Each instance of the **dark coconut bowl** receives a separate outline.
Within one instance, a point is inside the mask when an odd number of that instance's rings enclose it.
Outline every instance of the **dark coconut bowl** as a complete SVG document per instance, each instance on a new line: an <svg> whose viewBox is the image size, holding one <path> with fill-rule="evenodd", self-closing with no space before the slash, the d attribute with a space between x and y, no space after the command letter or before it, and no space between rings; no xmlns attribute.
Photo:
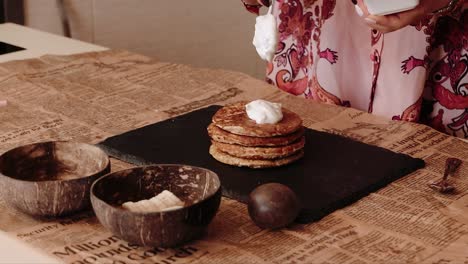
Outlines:
<svg viewBox="0 0 468 264"><path fill-rule="evenodd" d="M154 165L115 172L105 176L95 182L91 189L91 200L93 208L101 224L108 229L115 235L131 243L143 246L160 247L173 247L200 237L214 217L219 207L221 198L221 185L218 176L213 172L202 168L183 165L168 165ZM134 202L151 198L165 190L170 191L185 203L185 207L159 212L134 212L124 209L121 205L128 201Z"/></svg>
<svg viewBox="0 0 468 264"><path fill-rule="evenodd" d="M73 142L59 141L55 142L46 142L27 145L10 150L0 156L0 193L4 200L13 206L26 213L35 216L57 217L70 214L90 207L90 188L93 182L100 177L110 172L110 164L108 156L99 148L88 144Z"/></svg>

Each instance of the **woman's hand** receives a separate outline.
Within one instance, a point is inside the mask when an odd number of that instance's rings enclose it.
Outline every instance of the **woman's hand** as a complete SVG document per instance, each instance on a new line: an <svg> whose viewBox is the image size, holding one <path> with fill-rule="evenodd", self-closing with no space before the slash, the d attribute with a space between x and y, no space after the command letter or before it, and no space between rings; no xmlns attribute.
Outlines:
<svg viewBox="0 0 468 264"><path fill-rule="evenodd" d="M370 27L379 31L383 33L387 33L395 31L403 28L409 25L417 24L422 18L427 15L448 5L451 0L420 0L420 4L414 9L402 12L389 15L381 16L377 16L369 14L368 10L362 0L352 0L353 4L357 5L356 10L358 14L364 17L366 24Z"/></svg>
<svg viewBox="0 0 468 264"><path fill-rule="evenodd" d="M260 8L263 6L265 6L269 7L270 5L270 0L241 0L245 6L248 11L257 15L259 15Z"/></svg>
<svg viewBox="0 0 468 264"><path fill-rule="evenodd" d="M269 7L270 3L270 1L268 0L242 0L243 3L247 5L261 5Z"/></svg>

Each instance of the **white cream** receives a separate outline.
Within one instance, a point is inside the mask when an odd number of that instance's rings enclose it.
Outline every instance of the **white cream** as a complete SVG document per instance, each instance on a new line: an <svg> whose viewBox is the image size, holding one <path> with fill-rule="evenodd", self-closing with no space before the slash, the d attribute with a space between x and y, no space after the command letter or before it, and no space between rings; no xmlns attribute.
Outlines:
<svg viewBox="0 0 468 264"><path fill-rule="evenodd" d="M282 120L283 116L282 109L282 105L278 103L274 103L263 100L256 100L251 102L246 105L246 111L249 118L253 120L258 124L275 124Z"/></svg>
<svg viewBox="0 0 468 264"><path fill-rule="evenodd" d="M255 30L255 34L253 40L253 44L256 48L257 52L262 59L272 63L279 39L276 18L272 14L272 5L270 8L267 14L260 16L256 18Z"/></svg>

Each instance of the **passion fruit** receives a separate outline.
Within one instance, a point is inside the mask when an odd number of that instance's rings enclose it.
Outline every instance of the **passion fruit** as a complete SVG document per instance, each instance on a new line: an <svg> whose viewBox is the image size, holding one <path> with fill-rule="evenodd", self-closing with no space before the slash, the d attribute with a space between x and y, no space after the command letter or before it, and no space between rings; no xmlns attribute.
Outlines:
<svg viewBox="0 0 468 264"><path fill-rule="evenodd" d="M249 196L248 206L248 210L250 217L257 226L264 229L276 229L284 227L292 223L297 217L301 208L300 201L295 192L285 185L277 183L270 183L261 185L252 191Z"/></svg>

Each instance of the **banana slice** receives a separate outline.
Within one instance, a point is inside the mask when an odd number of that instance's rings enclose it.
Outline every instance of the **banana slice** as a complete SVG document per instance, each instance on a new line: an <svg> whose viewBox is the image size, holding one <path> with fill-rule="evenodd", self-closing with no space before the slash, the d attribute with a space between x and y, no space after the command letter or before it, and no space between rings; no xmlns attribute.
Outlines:
<svg viewBox="0 0 468 264"><path fill-rule="evenodd" d="M154 212L172 210L184 207L184 202L182 201L175 195L169 191L165 190L153 198L146 200L141 200L137 202L132 202L130 201L123 204L122 203L122 207L130 211L135 212Z"/></svg>

